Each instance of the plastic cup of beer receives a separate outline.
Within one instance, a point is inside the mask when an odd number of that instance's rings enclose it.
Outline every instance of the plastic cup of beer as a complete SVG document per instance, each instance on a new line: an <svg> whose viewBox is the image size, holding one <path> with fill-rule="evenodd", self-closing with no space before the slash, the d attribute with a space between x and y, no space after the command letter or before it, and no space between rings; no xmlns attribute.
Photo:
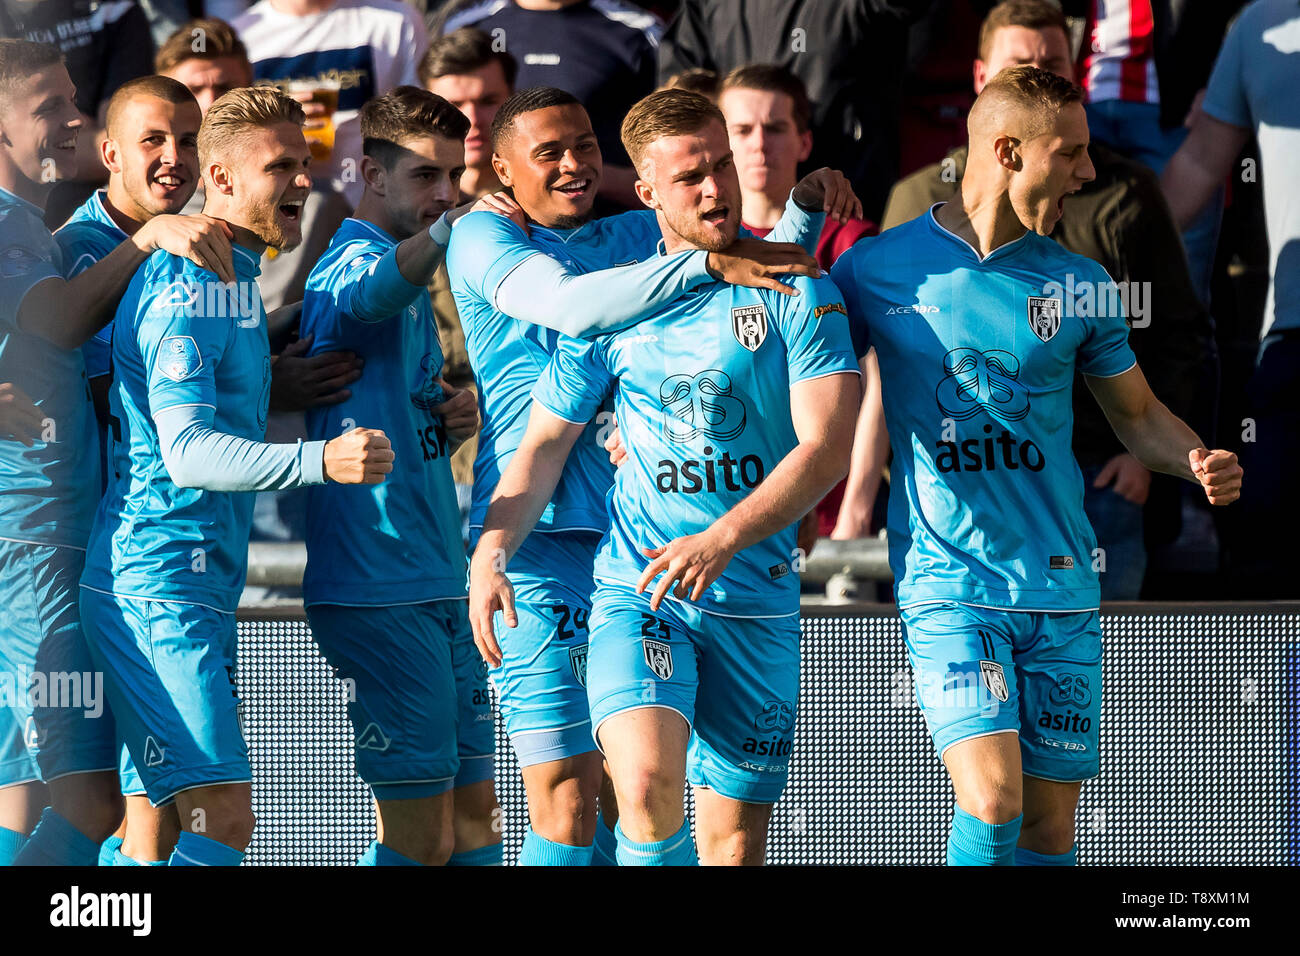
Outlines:
<svg viewBox="0 0 1300 956"><path fill-rule="evenodd" d="M338 107L340 83L335 79L317 77L290 81L289 94L301 102L317 104L323 108L323 112L315 110L307 118L303 131L314 162L318 163L328 159L333 149L335 132L333 116Z"/></svg>

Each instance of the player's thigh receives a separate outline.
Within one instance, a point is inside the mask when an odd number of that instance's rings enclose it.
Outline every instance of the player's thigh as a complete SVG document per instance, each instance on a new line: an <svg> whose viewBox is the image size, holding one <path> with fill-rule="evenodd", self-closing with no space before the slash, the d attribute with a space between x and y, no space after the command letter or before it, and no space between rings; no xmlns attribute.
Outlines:
<svg viewBox="0 0 1300 956"><path fill-rule="evenodd" d="M502 652L502 664L491 671L505 728L521 768L559 761L594 751L586 686L588 662L590 600L579 589L532 575L513 575L517 627L505 627L502 614L496 614L495 628Z"/></svg>
<svg viewBox="0 0 1300 956"><path fill-rule="evenodd" d="M1015 649L1016 673L1020 685L1021 743L1024 773L1045 780L1072 783L1098 776L1100 771L1099 732L1102 690L1102 639L1097 611L1073 613L1028 615L1035 623Z"/></svg>
<svg viewBox="0 0 1300 956"><path fill-rule="evenodd" d="M764 861L772 807L771 803L754 803L734 800L707 788L696 788L695 793L695 819L696 841L701 865L761 865Z"/></svg>
<svg viewBox="0 0 1300 956"><path fill-rule="evenodd" d="M957 804L968 813L987 823L998 824L1009 822L1022 814L1023 799L1020 744L1016 732L1006 731L961 740L945 749L943 760L952 780Z"/></svg>
<svg viewBox="0 0 1300 956"><path fill-rule="evenodd" d="M786 786L794 747L799 684L799 615L769 618L731 618L697 612L699 639L699 684L694 731L689 750L688 779L695 788L706 787L731 800L754 804L775 804Z"/></svg>
<svg viewBox="0 0 1300 956"><path fill-rule="evenodd" d="M230 784L245 785L252 779L248 748L243 734L236 681L237 637L235 617L200 605L137 599L81 589L82 616L93 661L103 673L106 693L120 739L125 742L144 788L155 805L166 803L181 790Z"/></svg>
<svg viewBox="0 0 1300 956"><path fill-rule="evenodd" d="M418 800L451 790L460 765L457 749L458 702L451 641L437 603L371 607L313 604L307 610L311 631L324 657L346 686L349 718L354 732L354 758L358 775L372 787L377 800Z"/></svg>
<svg viewBox="0 0 1300 956"><path fill-rule="evenodd" d="M623 789L618 776L632 771L665 773L680 781L684 778L686 744L694 717L698 682L698 662L694 637L668 601L657 611L650 611L648 598L627 587L601 585L593 597L588 665L588 695L594 732L610 766L617 791Z"/></svg>
<svg viewBox="0 0 1300 956"><path fill-rule="evenodd" d="M1004 613L947 601L901 608L900 617L918 702L938 754L948 764L948 752L957 744L983 737L1019 733L1019 688L1014 663L1015 618ZM1008 768L997 767L989 771L999 778L1011 775ZM987 747L1003 748L1005 742L976 745L976 750Z"/></svg>

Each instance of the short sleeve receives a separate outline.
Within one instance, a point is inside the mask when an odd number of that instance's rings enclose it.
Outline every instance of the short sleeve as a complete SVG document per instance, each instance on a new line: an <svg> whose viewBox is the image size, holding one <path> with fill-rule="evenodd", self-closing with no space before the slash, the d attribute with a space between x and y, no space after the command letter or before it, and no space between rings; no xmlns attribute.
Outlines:
<svg viewBox="0 0 1300 956"><path fill-rule="evenodd" d="M585 424L594 418L607 396L612 392L615 381L604 360L598 343L562 337L547 367L537 381L533 391L534 400L560 419L576 424Z"/></svg>
<svg viewBox="0 0 1300 956"><path fill-rule="evenodd" d="M150 413L154 415L168 408L189 405L216 406L216 369L226 349L233 323L199 315L194 305L204 293L204 284L190 277L171 275L171 281L146 285L139 300L143 312L136 329L138 346L147 378Z"/></svg>
<svg viewBox="0 0 1300 956"><path fill-rule="evenodd" d="M1105 295L1096 292L1093 299L1097 303L1106 302L1105 307L1071 306L1074 314L1087 316L1087 334L1078 351L1076 364L1079 371L1095 377L1112 377L1126 372L1136 364L1136 358L1128 342L1129 329L1121 297L1116 286L1105 269L1092 262L1093 289L1107 289Z"/></svg>
<svg viewBox="0 0 1300 956"><path fill-rule="evenodd" d="M493 212L477 211L465 215L454 225L447 255L448 272L471 292L496 307L495 295L502 281L525 260L544 253L531 243L524 230L506 217Z"/></svg>
<svg viewBox="0 0 1300 956"><path fill-rule="evenodd" d="M0 218L0 272L0 320L15 326L22 301L33 287L46 279L62 277L60 265L47 255L46 251L52 247L47 234L38 235L36 219L10 212Z"/></svg>
<svg viewBox="0 0 1300 956"><path fill-rule="evenodd" d="M859 373L859 368L849 332L847 308L839 290L831 279L824 277L811 280L799 276L793 283L802 293L795 298L784 297L781 306L781 329L786 345L790 384L845 372Z"/></svg>
<svg viewBox="0 0 1300 956"><path fill-rule="evenodd" d="M1208 84L1202 107L1203 111L1215 119L1241 128L1253 128L1254 124L1244 78L1243 47L1245 32L1242 28L1243 16L1230 30L1219 53Z"/></svg>
<svg viewBox="0 0 1300 956"><path fill-rule="evenodd" d="M867 354L871 347L867 318L861 303L860 292L853 267L854 256L851 250L840 256L830 270L830 278L840 292L847 314L847 319L853 350L857 357L861 358Z"/></svg>

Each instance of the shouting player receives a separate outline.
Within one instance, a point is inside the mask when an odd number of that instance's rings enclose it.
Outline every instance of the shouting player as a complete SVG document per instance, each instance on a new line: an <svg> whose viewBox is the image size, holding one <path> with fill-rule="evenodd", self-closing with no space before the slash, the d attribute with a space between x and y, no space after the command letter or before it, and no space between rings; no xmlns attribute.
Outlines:
<svg viewBox="0 0 1300 956"><path fill-rule="evenodd" d="M519 92L502 106L493 124L494 164L499 179L513 190L513 201L496 195L485 202L526 218L528 230L502 216L476 211L456 224L448 257L452 283L479 387L484 422L477 461L471 527L476 538L498 479L523 437L532 387L564 332L575 336L625 324L720 274L728 281L786 290L773 276L790 271L817 274L811 258L795 246L742 240L718 252L698 251L664 258L654 255L662 234L653 213L644 211L593 221L592 209L603 166L587 114L573 96L553 88ZM508 732L523 771L532 824L519 861L529 865L613 864L612 808L604 800L598 826L596 807L602 761L592 742L586 693L587 629L595 548L607 525L604 499L614 475L598 441L599 421L575 450L546 515L509 564L519 612L501 658L490 658ZM773 236L814 244L823 224L822 208L847 217L857 206L845 179L821 169L801 182Z"/></svg>
<svg viewBox="0 0 1300 956"><path fill-rule="evenodd" d="M538 384L527 432L497 487L471 567L471 621L485 652L498 661L514 636L494 625L493 614L502 610L507 625L517 616L514 593L499 557L513 555L552 499L571 449L611 394L629 455L609 499L609 527L595 561L587 676L591 732L608 761L619 806L617 861L624 866L693 863L696 856L681 804L688 766L696 797L700 857L708 863L761 863L771 807L784 788L792 746L799 670L798 577L790 571L797 522L846 471L858 405L858 372L842 304L832 282L798 276L783 293L710 282L630 328L601 335L588 344L566 339ZM637 194L655 213L665 258L682 250L726 250L739 233L740 191L722 114L705 97L683 90L662 90L639 102L624 121L623 138L638 172Z"/></svg>
<svg viewBox="0 0 1300 956"><path fill-rule="evenodd" d="M110 395L114 471L95 520L82 582L81 605L93 657L102 671L118 724L150 800L156 806L175 800L182 827L171 865L237 865L253 831L249 761L238 712L235 609L245 580L254 491L325 483L379 483L392 468L393 452L382 432L356 428L330 442L264 444L271 367L265 315L256 284L259 257L266 248L287 249L299 243L302 201L311 184L301 106L270 87L228 92L210 107L197 138L200 166L205 182L205 214L225 222L233 233L234 282L222 282L210 271L172 255L156 254L136 273L116 313L112 349L115 379Z"/></svg>
<svg viewBox="0 0 1300 956"><path fill-rule="evenodd" d="M301 334L315 336L315 349L346 349L364 357L369 371L347 402L308 414L308 433L317 439L339 434L359 419L382 425L394 444L395 469L384 486L366 490L324 487L309 491L304 601L314 637L338 675L351 682L350 703L358 773L374 792L379 834L361 861L369 865L501 863L501 838L493 786L494 724L484 665L475 648L464 605L466 566L449 454L478 428L477 403L471 391L451 389L442 379L443 355L426 285L444 258L450 231L445 214L456 201L469 122L452 104L427 91L404 85L368 102L360 112L365 190L354 217L346 220L308 278Z"/></svg>
<svg viewBox="0 0 1300 956"><path fill-rule="evenodd" d="M121 819L112 717L103 702L81 631L75 592L99 487L98 445L80 348L104 323L138 264L159 247L185 255L233 279L226 228L206 217L159 216L127 240L118 241L98 264L67 281L62 253L42 223L42 209L55 182L76 172L75 143L80 121L69 76L55 47L0 38L0 349L0 375L9 404L36 413L20 421L19 441L0 442L0 472L7 476L0 494L0 575L9 622L0 634L0 667L25 689L38 675L75 674L79 700L24 697L5 704L0 729L0 861L28 864L92 865L100 844ZM49 781L50 805L27 846L22 847L42 796L36 780Z"/></svg>
<svg viewBox="0 0 1300 956"><path fill-rule="evenodd" d="M1046 238L1061 217L1064 198L1094 177L1080 89L1054 73L1025 65L1004 70L986 84L968 116L969 158L958 198L850 249L831 272L879 356L886 421L895 456L889 515L890 557L916 690L935 744L952 777L957 802L946 853L950 865L1071 865L1075 859L1075 812L1082 781L1097 776L1102 652L1095 539L1082 508L1082 477L1071 451L1071 386L1077 366L1125 447L1147 468L1200 482L1212 505L1228 504L1239 495L1242 471L1229 451L1209 451L1191 430L1154 397L1131 352L1123 309L1097 306L1119 301L1105 269Z"/></svg>

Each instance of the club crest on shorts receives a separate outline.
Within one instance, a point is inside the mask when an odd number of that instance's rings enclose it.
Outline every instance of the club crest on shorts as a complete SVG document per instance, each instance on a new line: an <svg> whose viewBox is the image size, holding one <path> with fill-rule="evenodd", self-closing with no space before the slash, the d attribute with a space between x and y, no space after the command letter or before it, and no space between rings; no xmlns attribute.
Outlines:
<svg viewBox="0 0 1300 956"><path fill-rule="evenodd" d="M761 303L756 305L733 308L731 312L731 321L733 333L738 342L749 351L755 352L765 339L768 331L768 321L765 308Z"/></svg>
<svg viewBox="0 0 1300 956"><path fill-rule="evenodd" d="M1043 342L1049 341L1059 330L1061 322L1062 300L1058 298L1034 296L1028 296L1028 318L1031 329Z"/></svg>
<svg viewBox="0 0 1300 956"><path fill-rule="evenodd" d="M980 660L980 669L985 685L991 694L1001 702L1007 702L1009 695L1009 691L1002 665L994 661Z"/></svg>
<svg viewBox="0 0 1300 956"><path fill-rule="evenodd" d="M583 644L569 649L569 660L575 677L581 686L585 687L587 683L588 644Z"/></svg>
<svg viewBox="0 0 1300 956"><path fill-rule="evenodd" d="M669 644L649 639L642 640L645 661L647 665L660 680L668 680L673 672L673 663L671 649Z"/></svg>

